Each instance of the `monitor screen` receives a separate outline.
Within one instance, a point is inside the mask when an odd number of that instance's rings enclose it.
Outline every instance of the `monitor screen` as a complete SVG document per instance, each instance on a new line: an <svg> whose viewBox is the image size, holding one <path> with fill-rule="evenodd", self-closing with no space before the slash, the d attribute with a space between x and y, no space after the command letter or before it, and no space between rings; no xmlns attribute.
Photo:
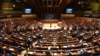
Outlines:
<svg viewBox="0 0 100 56"><path fill-rule="evenodd" d="M28 14L32 13L32 9L30 8L25 8L25 13Z"/></svg>
<svg viewBox="0 0 100 56"><path fill-rule="evenodd" d="M66 11L66 13L73 13L73 9L71 8L67 8Z"/></svg>

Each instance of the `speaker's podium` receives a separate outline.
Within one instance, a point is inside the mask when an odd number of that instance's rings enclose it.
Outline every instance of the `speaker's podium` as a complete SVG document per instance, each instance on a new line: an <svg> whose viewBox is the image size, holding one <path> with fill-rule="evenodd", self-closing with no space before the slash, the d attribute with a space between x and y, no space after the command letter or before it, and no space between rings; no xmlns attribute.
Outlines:
<svg viewBox="0 0 100 56"><path fill-rule="evenodd" d="M61 14L61 18L66 19L75 18L75 14Z"/></svg>
<svg viewBox="0 0 100 56"><path fill-rule="evenodd" d="M32 19L37 18L37 15L35 14L24 14L23 13L22 18L28 19Z"/></svg>

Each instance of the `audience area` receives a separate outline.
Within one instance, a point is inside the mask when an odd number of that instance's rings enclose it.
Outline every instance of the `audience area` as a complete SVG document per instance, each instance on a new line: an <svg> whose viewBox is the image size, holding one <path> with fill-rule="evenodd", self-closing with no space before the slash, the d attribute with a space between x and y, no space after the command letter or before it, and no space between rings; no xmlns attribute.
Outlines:
<svg viewBox="0 0 100 56"><path fill-rule="evenodd" d="M0 20L0 56L21 56L22 52L26 50L26 52L22 55L25 56L100 56L100 19L94 18L87 18L75 17L77 18L63 19L61 20L62 24L57 24L59 25L55 24L60 27L62 28L58 29L43 29L43 26L40 26L42 25L38 23L40 23L44 24L40 21L39 21L32 19L24 19L20 18L14 19L6 19Z"/></svg>

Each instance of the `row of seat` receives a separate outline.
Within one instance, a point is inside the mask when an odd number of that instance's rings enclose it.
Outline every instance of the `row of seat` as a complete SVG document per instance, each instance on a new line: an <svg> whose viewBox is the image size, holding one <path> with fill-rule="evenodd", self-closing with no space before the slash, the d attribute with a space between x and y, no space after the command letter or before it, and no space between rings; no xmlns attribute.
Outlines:
<svg viewBox="0 0 100 56"><path fill-rule="evenodd" d="M72 49L74 50L77 49L81 50L79 49L83 48L83 49L91 47L96 46L99 48L100 37L99 33L100 35L100 31L99 27L98 22L95 22L95 25L93 20L89 20L84 18L85 19L77 18L79 19L74 19L64 20L65 25L63 27L67 26L67 29L53 30L43 30L37 27L34 29L31 28L34 27L38 25L37 22L38 24L38 22L34 20L18 19L8 20L0 21L0 30L1 28L0 33L1 33L0 37L0 41L1 39L0 43L5 44L6 44L5 46L1 45L0 49L3 49L1 50L6 51L6 53L15 53L15 49L18 54L20 51L21 53L21 50L28 48L30 48L31 44L35 42L33 41L38 41L37 45L35 46L33 46L32 49L34 49L38 50L38 48L39 48L40 52L42 48L44 51L44 47L46 47L47 52L49 47L52 48L49 46L53 46L55 49L57 47L57 49L56 50L61 49L61 50L65 51L63 50L70 49L68 50ZM13 49L9 49L11 48L7 49L5 48L8 47L8 46L12 48ZM83 46L85 45L87 46L83 47L80 46L83 45ZM60 49L57 46L58 46L62 47ZM73 47L77 47L78 48L73 48ZM5 52L1 53L2 54L4 53L5 54ZM13 50L14 48L14 51L11 51ZM29 46L26 45L28 44ZM66 48L66 49L62 49L65 48ZM95 53L97 52L96 50ZM35 47L37 46L39 47ZM54 47L55 45L56 47ZM17 55L16 53L15 55ZM76 20L78 21L75 21ZM44 42L41 42L42 41ZM67 45L69 46L66 46Z"/></svg>

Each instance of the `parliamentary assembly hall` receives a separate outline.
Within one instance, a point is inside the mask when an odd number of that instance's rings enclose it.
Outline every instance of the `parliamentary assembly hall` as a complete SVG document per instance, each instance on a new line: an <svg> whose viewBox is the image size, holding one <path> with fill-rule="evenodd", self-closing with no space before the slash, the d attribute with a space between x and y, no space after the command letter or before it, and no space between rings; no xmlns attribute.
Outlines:
<svg viewBox="0 0 100 56"><path fill-rule="evenodd" d="M100 56L100 0L0 0L0 56Z"/></svg>

